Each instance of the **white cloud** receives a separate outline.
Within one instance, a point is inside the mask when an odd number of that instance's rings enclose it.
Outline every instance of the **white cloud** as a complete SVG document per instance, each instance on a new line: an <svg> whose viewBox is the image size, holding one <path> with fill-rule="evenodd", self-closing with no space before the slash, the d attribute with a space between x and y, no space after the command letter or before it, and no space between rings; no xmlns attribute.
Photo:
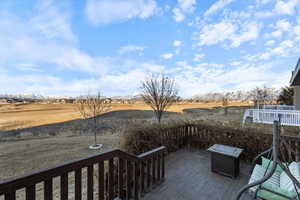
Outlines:
<svg viewBox="0 0 300 200"><path fill-rule="evenodd" d="M24 63L18 63L16 66L17 69L23 71L36 72L40 72L43 70L39 69L39 67L34 64Z"/></svg>
<svg viewBox="0 0 300 200"><path fill-rule="evenodd" d="M178 40L174 40L173 42L173 46L176 47L177 47L181 46L182 42Z"/></svg>
<svg viewBox="0 0 300 200"><path fill-rule="evenodd" d="M300 23L294 27L293 28L293 32L295 36L295 40L300 41Z"/></svg>
<svg viewBox="0 0 300 200"><path fill-rule="evenodd" d="M235 0L219 0L211 6L204 14L206 16L208 16L212 14L217 12L219 10L223 8L233 2Z"/></svg>
<svg viewBox="0 0 300 200"><path fill-rule="evenodd" d="M240 46L243 43L248 41L257 39L259 36L260 31L263 25L256 22L248 22L250 23L245 23L242 27L243 30L242 30L240 34L236 35L232 40L232 42L231 46L236 47Z"/></svg>
<svg viewBox="0 0 300 200"><path fill-rule="evenodd" d="M35 11L36 15L25 18L22 18L12 14L4 12L0 13L0 65L9 67L7 63L28 63L33 64L37 67L31 69L33 71L42 70L50 65L55 69L64 69L75 71L81 71L90 74L101 74L120 66L125 66L127 65L126 61L116 58L93 56L79 48L77 36L73 32L71 28L70 15L67 9L63 12L59 12L61 9L58 4L52 4L47 1L48 4L37 6ZM24 66L19 66L16 68L23 71L25 70ZM27 65L27 72L29 69Z"/></svg>
<svg viewBox="0 0 300 200"><path fill-rule="evenodd" d="M271 31L270 35L275 38L281 38L283 33L281 30L277 30L272 32Z"/></svg>
<svg viewBox="0 0 300 200"><path fill-rule="evenodd" d="M127 46L120 47L119 52L121 54L123 54L131 52L138 52L139 55L142 55L145 48L144 46L131 45L127 45Z"/></svg>
<svg viewBox="0 0 300 200"><path fill-rule="evenodd" d="M200 49L191 49L192 60L187 59L175 63L175 67L165 67L154 61L150 62L124 58L123 54L131 52L142 53L144 46L129 45L118 48L119 55L115 57L103 57L90 54L79 43L80 41L72 30L70 12L61 8L56 4L47 4L48 1L41 1L36 13L27 18L20 17L0 11L0 85L9 85L9 93L21 91L35 93L48 92L53 94L77 95L89 89L101 89L107 97L111 95L130 94L137 91L141 80L150 72L165 72L169 75L175 77L180 89L180 95L187 96L214 91L222 91L227 84L234 89L248 89L266 83L283 84L290 77L290 72L285 73L287 65L274 66L261 59L279 59L283 57L290 57L300 52L300 23L288 16L277 21L266 21L271 24L266 31L270 32L269 38L260 38L259 42L266 45L263 52L254 52L261 49L256 47L249 49L245 44L245 49L237 49L225 53L221 63L206 63L202 62L204 55L210 60L211 51L206 52L207 46ZM255 8L249 9L244 12L229 13L221 12L221 16L213 19L208 17L194 24L199 32L195 36L196 42L200 45L210 45L219 44L224 47L239 47L246 42L255 40L259 37L263 24L258 21L251 21ZM78 71L82 72L84 79L76 79L76 75L66 81L61 74L51 76L39 73L49 66L54 67L53 74ZM172 42L174 52L166 52L160 56L164 59L171 59L179 53L183 41L186 47L185 40ZM134 18L141 18L153 15L147 14L142 15L138 13L125 18L113 18L112 22L116 22ZM187 4L181 6L179 2L176 7L185 18L189 11ZM245 65L245 60L232 59L237 56L248 53L247 58L253 60ZM10 67L14 68L19 73L11 75ZM190 12L194 12L195 6L193 5ZM263 4L265 0L258 0ZM218 19L223 21L209 21ZM0 92L7 88L0 88ZM222 10L218 9L211 14ZM280 36L278 39L270 38ZM101 21L96 24L103 24ZM230 53L230 58L226 56ZM142 1L146 3L151 1Z"/></svg>
<svg viewBox="0 0 300 200"><path fill-rule="evenodd" d="M198 45L202 46L205 45L212 45L223 42L227 41L231 42L229 46L234 47L238 47L243 43L253 40L255 40L258 38L263 25L254 21L249 22L245 22L241 24L237 23L233 23L229 21L221 21L221 22L214 24L207 24L203 26L202 27L200 31L201 32L196 33L196 38L194 39L198 40Z"/></svg>
<svg viewBox="0 0 300 200"><path fill-rule="evenodd" d="M291 16L296 14L297 6L299 6L300 1L298 0L277 0L276 2L275 0L275 5L273 9L270 12L269 10L257 11L255 14L256 17L261 18L267 18L276 16L281 15L289 15ZM268 3L272 1L270 1L265 2Z"/></svg>
<svg viewBox="0 0 300 200"><path fill-rule="evenodd" d="M170 59L174 56L173 55L172 53L168 53L160 55L161 58L166 59Z"/></svg>
<svg viewBox="0 0 300 200"><path fill-rule="evenodd" d="M264 84L268 84L268 86L279 88L280 87L288 82L288 76L289 72L285 73L281 72L276 72L272 71L272 66L276 65L276 63L250 63L242 64L237 61L231 63L234 64L233 68L224 68L224 65L220 64L212 63L200 63L193 66L189 65L186 61L181 61L176 64L180 67L176 69L175 79L178 84L180 90L180 94L185 97L187 97L210 92L221 92L225 90L226 84L230 84L232 90L247 90L252 89L257 86L260 86ZM269 85L270 82L273 85Z"/></svg>
<svg viewBox="0 0 300 200"><path fill-rule="evenodd" d="M278 20L276 23L276 28L283 31L289 31L291 26L291 25L287 20L283 19L282 20Z"/></svg>
<svg viewBox="0 0 300 200"><path fill-rule="evenodd" d="M177 61L175 64L178 66L182 66L180 67L186 68L188 65L187 61L183 60L181 61Z"/></svg>
<svg viewBox="0 0 300 200"><path fill-rule="evenodd" d="M195 54L194 57L193 61L194 60L196 62L200 61L205 55L203 54Z"/></svg>
<svg viewBox="0 0 300 200"><path fill-rule="evenodd" d="M152 16L156 14L158 10L157 4L155 0L113 0L115 1L109 0L88 0L86 6L85 10L85 14L90 23L97 25L98 24L106 24L125 21L133 18L137 18L144 19Z"/></svg>
<svg viewBox="0 0 300 200"><path fill-rule="evenodd" d="M277 56L286 57L290 55L292 55L290 54L297 51L300 49L295 47L294 41L288 40L283 40L278 46L271 48L273 49L268 49L267 51L262 54L261 54L259 58L265 60L269 59L273 56Z"/></svg>
<svg viewBox="0 0 300 200"><path fill-rule="evenodd" d="M269 40L264 44L267 46L273 46L275 44L275 40Z"/></svg>
<svg viewBox="0 0 300 200"><path fill-rule="evenodd" d="M279 0L276 3L275 8L274 6L274 11L272 12L275 12L277 14L282 14L291 15L295 14L295 9L298 4L299 4L299 0L289 0L285 1Z"/></svg>
<svg viewBox="0 0 300 200"><path fill-rule="evenodd" d="M178 3L181 10L186 13L191 13L195 10L196 0L178 0Z"/></svg>
<svg viewBox="0 0 300 200"><path fill-rule="evenodd" d="M256 7L257 7L267 4L273 0L256 0Z"/></svg>
<svg viewBox="0 0 300 200"><path fill-rule="evenodd" d="M184 20L185 18L185 16L179 8L174 8L172 11L174 15L173 14L173 18L176 22L180 22Z"/></svg>
<svg viewBox="0 0 300 200"><path fill-rule="evenodd" d="M255 13L255 17L258 18L268 18L274 16L274 13L270 11L259 11Z"/></svg>
<svg viewBox="0 0 300 200"><path fill-rule="evenodd" d="M271 38L271 37L279 39L283 36L284 32L289 32L291 28L291 26L290 22L285 19L280 19L282 20L278 20L275 24L275 27L273 24L272 27L274 27L274 31L271 32L266 34L266 38Z"/></svg>
<svg viewBox="0 0 300 200"><path fill-rule="evenodd" d="M148 71L152 73L152 72L156 73L160 73L165 71L165 66L153 63L141 63L140 65L144 71Z"/></svg>
<svg viewBox="0 0 300 200"><path fill-rule="evenodd" d="M173 14L173 18L176 22L180 22L184 20L185 18L185 14L190 14L194 12L196 3L196 0L176 0L178 1L177 5L178 3L177 7L176 7L172 10Z"/></svg>
<svg viewBox="0 0 300 200"><path fill-rule="evenodd" d="M278 88L287 83L290 73L273 72L271 67L276 63L254 63L242 64L236 60L234 67L231 69L225 68L223 64L211 63L200 63L193 66L184 60L176 63L177 67L166 71L170 76L174 77L179 88L180 95L187 97L203 93L211 92L224 91L224 83L233 85L231 89L238 90L247 90L264 84L273 83L270 86ZM110 91L106 95L132 94L133 92L137 91L141 81L149 74L143 69L155 69L155 71L160 72L165 68L159 65L145 64L142 69L135 69L122 74L108 75L104 76L99 79L91 79L79 80L78 83L73 82L66 84L66 88L62 87L67 90L69 88L77 88L76 91L85 91L83 86L91 85L96 87L96 86L101 85L106 91Z"/></svg>
<svg viewBox="0 0 300 200"><path fill-rule="evenodd" d="M197 38L199 41L199 43L198 43L200 46L205 45L213 45L231 38L233 38L234 34L237 29L237 27L233 24L229 22L219 22L221 23L213 24L209 24L203 27L199 33Z"/></svg>
<svg viewBox="0 0 300 200"><path fill-rule="evenodd" d="M107 92L107 95L112 96L114 96L122 94L131 94L137 91L138 90L142 80L146 77L148 73L141 69L135 69L125 73L113 75L108 75L104 76L98 81L102 87L104 87Z"/></svg>
<svg viewBox="0 0 300 200"><path fill-rule="evenodd" d="M35 16L31 18L29 22L35 30L39 32L44 35L47 39L57 39L66 41L71 42L77 42L77 36L72 32L70 20L71 16L70 13L66 7L63 3L64 2L60 3L57 4L61 6L53 6L55 5L53 1L51 0L47 0L49 1L38 1L35 12Z"/></svg>
<svg viewBox="0 0 300 200"><path fill-rule="evenodd" d="M234 61L229 64L233 66L237 66L241 65L241 62L237 61Z"/></svg>

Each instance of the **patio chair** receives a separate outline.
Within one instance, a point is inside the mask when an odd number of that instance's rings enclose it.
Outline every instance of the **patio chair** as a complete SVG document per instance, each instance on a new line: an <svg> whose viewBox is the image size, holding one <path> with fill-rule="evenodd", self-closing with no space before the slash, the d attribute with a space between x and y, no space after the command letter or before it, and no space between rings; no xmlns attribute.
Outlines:
<svg viewBox="0 0 300 200"><path fill-rule="evenodd" d="M273 144L271 148L264 152L260 154L254 159L253 164L253 169L251 173L248 185L244 186L238 193L235 200L239 200L244 192L248 191L253 195L255 199L272 200L300 200L300 163L295 162L287 163L284 154L279 151L279 147L283 146L290 151L293 151L287 144L285 140L280 135L280 121L274 121L273 136ZM261 165L256 163L261 160ZM280 157L284 160L282 161L278 158ZM268 158L263 157L267 155Z"/></svg>
<svg viewBox="0 0 300 200"><path fill-rule="evenodd" d="M259 185L250 188L249 191L255 198L270 200L281 200L294 199L298 199L298 191L299 191L293 182L289 177L285 171L279 166L277 166L274 172L270 178L263 183ZM262 165L256 164L252 172L250 177L249 184L253 183L260 180L268 173L270 173L270 166L273 164L272 161L262 156ZM292 175L300 182L300 172L299 163L293 162L289 164L285 164L285 167L287 167Z"/></svg>

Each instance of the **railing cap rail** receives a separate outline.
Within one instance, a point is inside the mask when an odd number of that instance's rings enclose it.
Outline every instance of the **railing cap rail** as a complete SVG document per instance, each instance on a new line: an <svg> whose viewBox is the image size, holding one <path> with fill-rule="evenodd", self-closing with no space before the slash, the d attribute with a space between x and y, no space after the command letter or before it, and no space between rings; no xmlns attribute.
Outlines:
<svg viewBox="0 0 300 200"><path fill-rule="evenodd" d="M251 108L253 109L247 109L245 110L260 112L273 112L280 113L278 112L285 113L290 113L288 114L298 113L296 114L300 113L300 110L282 110L268 109L255 109Z"/></svg>
<svg viewBox="0 0 300 200"><path fill-rule="evenodd" d="M101 161L107 160L115 157L119 157L133 161L138 161L158 152L165 151L166 147L162 146L162 147L157 148L145 153L141 154L138 156L127 153L119 149L115 149L104 152L99 153L95 155L89 156L85 158L75 160L66 162L46 169L35 171L28 174L17 177L0 180L0 195L12 189L16 190L47 180L61 175L61 174L69 172L89 166Z"/></svg>
<svg viewBox="0 0 300 200"><path fill-rule="evenodd" d="M95 163L102 160L107 160L105 159L113 157L118 154L117 153L118 149L115 149L104 152L98 153L98 154L79 159L68 161L52 167L28 173L28 174L17 177L10 178L6 179L0 181L0 194L9 187L14 187L17 189L24 187L22 186L27 186L27 183L31 181L33 183L41 182L50 178L56 177L63 173L71 171L77 168L84 167Z"/></svg>

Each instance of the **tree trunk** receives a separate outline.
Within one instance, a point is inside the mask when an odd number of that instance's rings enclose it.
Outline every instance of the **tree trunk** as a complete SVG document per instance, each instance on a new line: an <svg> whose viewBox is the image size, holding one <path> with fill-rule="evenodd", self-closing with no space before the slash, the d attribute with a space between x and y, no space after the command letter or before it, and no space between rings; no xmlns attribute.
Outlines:
<svg viewBox="0 0 300 200"><path fill-rule="evenodd" d="M224 115L226 116L228 113L228 107L226 105L224 108Z"/></svg>
<svg viewBox="0 0 300 200"><path fill-rule="evenodd" d="M162 116L162 112L158 112L157 114L157 118L159 125L161 122Z"/></svg>

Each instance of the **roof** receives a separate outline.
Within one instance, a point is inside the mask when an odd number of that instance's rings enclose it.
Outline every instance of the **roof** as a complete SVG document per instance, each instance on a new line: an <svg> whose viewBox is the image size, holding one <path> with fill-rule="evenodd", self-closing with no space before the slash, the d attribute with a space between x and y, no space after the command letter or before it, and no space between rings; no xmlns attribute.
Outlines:
<svg viewBox="0 0 300 200"><path fill-rule="evenodd" d="M290 81L290 85L293 86L300 85L300 58L299 58L296 66L294 71L292 72L292 76Z"/></svg>

